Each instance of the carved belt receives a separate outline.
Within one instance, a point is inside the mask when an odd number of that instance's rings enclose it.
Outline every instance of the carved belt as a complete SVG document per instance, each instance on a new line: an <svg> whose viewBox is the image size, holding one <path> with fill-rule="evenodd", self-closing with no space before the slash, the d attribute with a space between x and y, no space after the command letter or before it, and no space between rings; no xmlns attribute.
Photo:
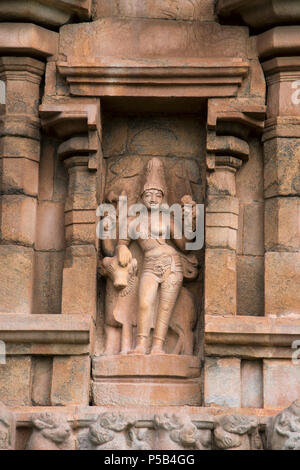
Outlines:
<svg viewBox="0 0 300 470"><path fill-rule="evenodd" d="M154 257L144 258L143 272L150 272L156 275L161 277L168 273L174 273L178 272L182 273L183 269L180 257L177 255L173 256L169 255L165 255L158 258Z"/></svg>

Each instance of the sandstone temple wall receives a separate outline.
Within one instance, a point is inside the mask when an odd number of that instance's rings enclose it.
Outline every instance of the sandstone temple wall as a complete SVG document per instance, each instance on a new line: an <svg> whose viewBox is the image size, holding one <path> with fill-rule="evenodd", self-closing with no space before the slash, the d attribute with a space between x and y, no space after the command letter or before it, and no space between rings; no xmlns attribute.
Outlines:
<svg viewBox="0 0 300 470"><path fill-rule="evenodd" d="M300 449L299 405L300 393L300 121L300 1L289 0L0 0L0 449L62 449L117 450ZM157 240L127 235L99 240L97 228L106 214L98 212L103 203L115 207L124 194L131 205L152 200L203 208L204 243L195 250L183 248L183 238L164 239L161 231ZM118 211L117 228L125 223Z"/></svg>

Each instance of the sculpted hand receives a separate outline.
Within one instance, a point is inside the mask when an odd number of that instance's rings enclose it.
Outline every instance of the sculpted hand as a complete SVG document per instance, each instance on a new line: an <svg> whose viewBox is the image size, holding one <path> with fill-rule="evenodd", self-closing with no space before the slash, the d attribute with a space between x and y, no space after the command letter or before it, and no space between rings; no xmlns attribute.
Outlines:
<svg viewBox="0 0 300 470"><path fill-rule="evenodd" d="M117 249L117 253L119 264L123 267L127 266L131 261L132 259L132 255L129 249L124 245L120 245Z"/></svg>

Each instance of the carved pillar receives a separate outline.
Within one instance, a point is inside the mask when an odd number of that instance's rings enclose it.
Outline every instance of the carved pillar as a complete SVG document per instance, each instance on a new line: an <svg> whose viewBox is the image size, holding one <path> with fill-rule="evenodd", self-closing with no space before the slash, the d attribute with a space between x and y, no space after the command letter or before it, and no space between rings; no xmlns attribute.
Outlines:
<svg viewBox="0 0 300 470"><path fill-rule="evenodd" d="M34 261L35 228L37 203L39 162L40 156L40 123L38 113L40 90L40 84L44 71L44 63L29 57L2 57L0 61L0 77L6 84L6 111L1 117L0 138L1 152L1 245L0 250L1 268L1 275L0 302L3 310L7 312L24 313L32 313L32 284Z"/></svg>
<svg viewBox="0 0 300 470"><path fill-rule="evenodd" d="M300 293L299 289L300 277L300 178L299 174L300 148L300 121L299 116L300 108L299 99L300 57L291 57L291 44L295 47L300 47L298 27L282 27L270 30L257 37L258 51L262 60L268 86L268 108L267 119L263 138L265 171L264 183L265 209L265 312L266 316L294 316L300 314ZM289 57L282 57L287 53Z"/></svg>
<svg viewBox="0 0 300 470"><path fill-rule="evenodd" d="M62 301L62 313L69 313L89 314L94 318L96 313L96 290L97 268L96 234L95 230L97 202L96 193L96 182L97 168L89 168L89 157L90 151L87 137L75 137L63 143L58 150L60 156L63 160L69 176L68 193L65 209L65 238L67 246L63 274Z"/></svg>
<svg viewBox="0 0 300 470"><path fill-rule="evenodd" d="M58 153L68 172L68 192L65 207L65 230L66 252L63 273L62 300L62 314L88 314L95 318L97 290L96 282L97 278L97 257L98 243L96 237L96 212L102 178L102 158L100 108L100 100L78 100L74 99L56 104L43 104L40 109L44 131L62 141L58 149Z"/></svg>
<svg viewBox="0 0 300 470"><path fill-rule="evenodd" d="M249 147L247 140L251 129L258 133L262 130L265 111L264 105L243 99L233 99L227 100L211 99L208 103L207 136L207 190L206 213L206 244L205 267L205 315L237 315L237 233L239 225L239 202L236 192L236 173L249 156Z"/></svg>
<svg viewBox="0 0 300 470"><path fill-rule="evenodd" d="M239 202L236 196L236 171L241 167L243 160L248 159L249 147L246 141L234 136L217 136L217 116L212 120L212 115L216 116L218 112L212 111L214 103L210 101L209 106L207 146L207 194L206 217L206 244L205 267L205 315L236 315L237 295L236 260L237 238L239 207Z"/></svg>
<svg viewBox="0 0 300 470"><path fill-rule="evenodd" d="M215 314L220 315L229 314L236 315L236 256L239 204L236 194L236 188L235 175L238 168L242 165L242 161L237 158L224 155L216 158L214 171L209 171L207 180L208 184L208 194L206 210L206 254L205 263L206 267L205 276L205 304L206 314Z"/></svg>

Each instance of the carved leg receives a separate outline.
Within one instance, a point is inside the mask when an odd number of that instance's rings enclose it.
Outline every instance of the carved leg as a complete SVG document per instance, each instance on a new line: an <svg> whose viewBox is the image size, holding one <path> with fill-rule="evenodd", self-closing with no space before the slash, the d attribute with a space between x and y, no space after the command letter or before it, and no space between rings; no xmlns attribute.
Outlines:
<svg viewBox="0 0 300 470"><path fill-rule="evenodd" d="M154 338L152 347L151 354L165 354L163 347L165 342L171 318L182 284L182 273L172 273L169 277L167 281L164 281L161 285L160 302L156 325L154 333Z"/></svg>
<svg viewBox="0 0 300 470"><path fill-rule="evenodd" d="M151 321L155 313L155 301L158 294L158 283L152 276L142 275L140 282L139 295L139 308L137 320L137 341L136 348L132 352L132 354L146 354L147 350L148 340L150 332Z"/></svg>
<svg viewBox="0 0 300 470"><path fill-rule="evenodd" d="M121 345L121 350L120 354L128 354L132 347L132 332L133 328L131 324L123 324L122 330Z"/></svg>

